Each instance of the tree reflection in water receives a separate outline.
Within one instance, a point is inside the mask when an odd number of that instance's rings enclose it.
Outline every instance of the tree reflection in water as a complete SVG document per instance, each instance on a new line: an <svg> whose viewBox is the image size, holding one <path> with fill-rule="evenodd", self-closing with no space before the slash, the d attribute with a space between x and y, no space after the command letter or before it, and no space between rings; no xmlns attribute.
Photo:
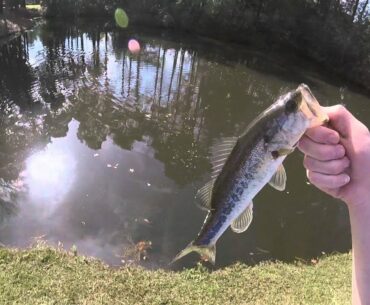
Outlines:
<svg viewBox="0 0 370 305"><path fill-rule="evenodd" d="M36 205L38 200L45 211L52 200L59 203L44 217L53 217L54 229L44 227L36 228L39 219L32 218L32 205L24 208L23 222L28 221L35 232L48 231L50 240L61 238L70 241L78 238L81 247L91 254L106 258L105 252L118 251L117 246L137 244L144 240L151 240L154 255L171 257L195 234L203 218L193 207L195 190L209 174L208 150L213 141L223 136L236 135L285 88L295 87L297 82L306 81L305 76L256 53L197 41L178 40L178 36L165 33L160 37L138 31L109 31L101 24L66 25L52 23L42 25L35 31L19 37L0 48L0 214L2 218L15 214L26 189L14 191L25 183L44 197L27 199ZM240 259L251 261L244 255L256 246L252 228L247 241L241 238L235 251ZM293 245L285 245L289 254L275 255L284 252L274 244L282 235L267 244L271 257L290 258L296 250ZM133 56L127 49L127 43L132 37L140 41L142 52ZM323 248L307 247L302 256L319 253ZM224 264L236 258L221 251ZM291 209L301 209L294 200L287 197ZM313 237L302 227L302 239L306 241ZM273 226L281 220L269 219L276 232L284 231ZM276 210L261 203L259 209ZM296 186L303 192L310 192L306 186ZM236 241L234 237L226 237L226 244ZM136 220L150 218L151 225ZM101 164L94 162L93 155L99 156ZM53 199L47 198L48 190L52 190ZM304 181L303 172L295 180ZM32 186L30 179L37 184L39 188ZM340 209L332 214L343 215ZM347 247L348 242L344 241L341 249ZM22 235L20 230L11 236ZM189 228L189 220L195 227ZM340 230L346 227L341 222ZM333 93L334 100L339 93ZM108 165L112 171L106 172Z"/></svg>

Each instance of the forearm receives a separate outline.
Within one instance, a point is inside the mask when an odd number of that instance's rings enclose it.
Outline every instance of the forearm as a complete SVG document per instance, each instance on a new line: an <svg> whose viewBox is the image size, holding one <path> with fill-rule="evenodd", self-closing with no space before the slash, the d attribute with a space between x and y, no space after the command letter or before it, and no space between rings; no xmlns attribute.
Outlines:
<svg viewBox="0 0 370 305"><path fill-rule="evenodd" d="M368 203L360 206L349 204L349 211L350 215L352 239L353 257L352 286L352 301L353 305L370 305L370 198Z"/></svg>

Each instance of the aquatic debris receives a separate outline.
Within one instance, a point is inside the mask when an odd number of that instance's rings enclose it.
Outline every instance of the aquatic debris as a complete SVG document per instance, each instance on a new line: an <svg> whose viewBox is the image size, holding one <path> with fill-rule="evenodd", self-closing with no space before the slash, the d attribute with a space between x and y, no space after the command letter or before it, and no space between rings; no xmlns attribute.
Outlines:
<svg viewBox="0 0 370 305"><path fill-rule="evenodd" d="M134 39L131 39L128 43L128 47L129 51L133 54L137 54L139 53L141 48L140 49L140 45L138 41Z"/></svg>
<svg viewBox="0 0 370 305"><path fill-rule="evenodd" d="M125 11L121 8L117 8L115 11L114 17L117 25L122 28L127 28L127 27L129 23L129 19Z"/></svg>
<svg viewBox="0 0 370 305"><path fill-rule="evenodd" d="M74 243L74 246L73 244L70 250L70 251L73 256L77 256L78 253L77 248L77 247Z"/></svg>
<svg viewBox="0 0 370 305"><path fill-rule="evenodd" d="M129 241L131 245L130 245L124 249L123 253L122 260L123 263L130 262L139 262L144 260L144 261L148 259L148 250L152 248L152 243L153 242L145 240L141 241L135 244L130 239Z"/></svg>
<svg viewBox="0 0 370 305"><path fill-rule="evenodd" d="M287 156L294 151L297 143L307 128L320 125L328 121L328 117L322 110L319 104L307 86L303 84L296 89L278 98L276 102L258 116L247 128L243 136L226 138L212 148L212 160L213 168L212 179L198 191L197 196L200 200L200 207L208 212L203 226L196 239L175 257L173 261L177 260L193 251L198 252L205 259L214 264L216 253L216 242L230 225L233 232L240 233L246 231L252 222L253 214L253 199L262 188L268 183L274 188L280 191L285 191L287 176L282 163ZM281 226L286 225L282 221Z"/></svg>
<svg viewBox="0 0 370 305"><path fill-rule="evenodd" d="M145 218L135 218L135 222L140 224L151 225L151 221L149 219Z"/></svg>
<svg viewBox="0 0 370 305"><path fill-rule="evenodd" d="M129 171L130 173L134 173L136 171L132 168L130 168Z"/></svg>
<svg viewBox="0 0 370 305"><path fill-rule="evenodd" d="M96 153L92 156L97 157L100 155L97 153Z"/></svg>

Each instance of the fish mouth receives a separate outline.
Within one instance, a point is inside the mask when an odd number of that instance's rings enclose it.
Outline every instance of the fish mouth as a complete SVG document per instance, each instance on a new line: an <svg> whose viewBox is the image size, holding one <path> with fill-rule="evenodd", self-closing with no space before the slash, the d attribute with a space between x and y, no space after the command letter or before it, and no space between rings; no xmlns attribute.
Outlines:
<svg viewBox="0 0 370 305"><path fill-rule="evenodd" d="M329 122L329 118L322 108L317 100L312 93L307 85L301 84L297 90L301 93L302 97L302 102L300 106L300 109L305 116L306 116L310 123L309 128L319 126Z"/></svg>

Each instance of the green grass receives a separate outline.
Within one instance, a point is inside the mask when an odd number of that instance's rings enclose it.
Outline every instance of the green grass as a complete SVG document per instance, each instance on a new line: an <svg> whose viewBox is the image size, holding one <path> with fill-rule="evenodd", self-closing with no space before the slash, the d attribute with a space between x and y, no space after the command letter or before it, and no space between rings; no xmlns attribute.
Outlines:
<svg viewBox="0 0 370 305"><path fill-rule="evenodd" d="M347 254L328 256L314 265L301 264L267 263L253 267L237 264L212 273L202 267L175 272L162 270L152 271L137 267L126 267L119 269L112 269L98 261L49 248L42 247L23 251L18 250L0 249L0 304L164 304L250 304L257 305L282 304L286 305L311 304L319 305L350 304L351 256Z"/></svg>
<svg viewBox="0 0 370 305"><path fill-rule="evenodd" d="M27 9L32 10L41 10L41 5L37 4L27 4L26 7Z"/></svg>

